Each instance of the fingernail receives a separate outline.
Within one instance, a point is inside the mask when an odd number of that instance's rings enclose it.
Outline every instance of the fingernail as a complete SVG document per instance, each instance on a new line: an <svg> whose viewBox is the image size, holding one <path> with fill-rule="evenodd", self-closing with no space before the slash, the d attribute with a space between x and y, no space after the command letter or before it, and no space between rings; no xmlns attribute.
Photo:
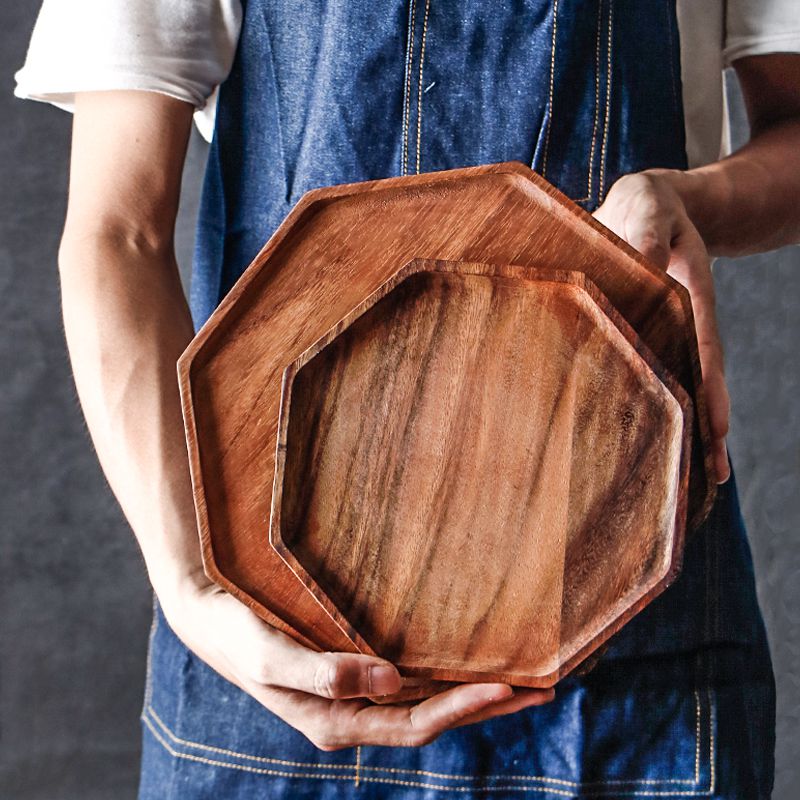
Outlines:
<svg viewBox="0 0 800 800"><path fill-rule="evenodd" d="M396 669L388 665L376 665L370 667L368 672L369 688L370 695L384 695L393 693L397 691L401 688L401 681Z"/></svg>

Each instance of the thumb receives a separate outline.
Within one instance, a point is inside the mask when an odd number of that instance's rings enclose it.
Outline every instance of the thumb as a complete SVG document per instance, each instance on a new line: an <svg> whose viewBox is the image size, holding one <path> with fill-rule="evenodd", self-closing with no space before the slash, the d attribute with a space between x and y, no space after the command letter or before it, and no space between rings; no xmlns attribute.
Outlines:
<svg viewBox="0 0 800 800"><path fill-rule="evenodd" d="M393 694L401 689L402 681L399 672L391 663L378 657L351 653L316 652L297 643L276 630L263 682L275 686L297 690L329 699L342 699Z"/></svg>

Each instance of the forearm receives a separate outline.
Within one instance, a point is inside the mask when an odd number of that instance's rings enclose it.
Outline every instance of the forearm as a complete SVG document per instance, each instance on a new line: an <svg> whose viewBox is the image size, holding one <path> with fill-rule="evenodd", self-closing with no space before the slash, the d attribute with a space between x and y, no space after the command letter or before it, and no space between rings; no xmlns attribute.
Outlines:
<svg viewBox="0 0 800 800"><path fill-rule="evenodd" d="M159 594L179 592L182 584L199 580L202 574L175 364L194 332L170 246L159 247L106 230L71 236L68 230L61 244L60 264L65 332L78 393L91 436L106 476L140 544L153 585Z"/></svg>
<svg viewBox="0 0 800 800"><path fill-rule="evenodd" d="M760 133L741 149L725 159L687 172L659 171L680 195L690 218L701 234L711 255L738 256L800 242L800 119L790 119L775 125Z"/></svg>
<svg viewBox="0 0 800 800"><path fill-rule="evenodd" d="M700 233L710 254L735 256L762 251L800 242L800 54L773 53L740 58L734 65L751 128L751 139L744 147L725 159L687 172L655 170L678 194L692 223Z"/></svg>

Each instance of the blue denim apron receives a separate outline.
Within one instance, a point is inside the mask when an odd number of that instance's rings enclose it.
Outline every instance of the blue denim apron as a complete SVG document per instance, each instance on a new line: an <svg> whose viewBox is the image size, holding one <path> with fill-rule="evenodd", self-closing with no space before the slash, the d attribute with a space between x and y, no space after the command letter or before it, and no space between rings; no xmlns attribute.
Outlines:
<svg viewBox="0 0 800 800"><path fill-rule="evenodd" d="M247 0L239 47L231 75L221 89L200 214L191 297L195 324L203 323L302 193L318 186L508 160L525 161L588 210L596 208L617 176L651 167L686 168L675 0L519 0L500 4L470 0L355 0L337 3ZM756 601L751 558L733 477L721 490L708 520L688 543L683 573L676 583L619 633L591 673L564 679L552 704L447 733L428 746L412 749L365 747L325 754L203 663L181 644L155 609L143 722L142 800L275 797L358 798L515 797L769 797L773 768L774 686L762 619Z"/></svg>

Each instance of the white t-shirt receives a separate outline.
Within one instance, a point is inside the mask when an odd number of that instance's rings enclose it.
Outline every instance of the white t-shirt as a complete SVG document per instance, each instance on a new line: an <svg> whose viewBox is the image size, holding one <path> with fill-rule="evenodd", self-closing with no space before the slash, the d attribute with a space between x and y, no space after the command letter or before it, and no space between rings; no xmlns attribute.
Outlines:
<svg viewBox="0 0 800 800"><path fill-rule="evenodd" d="M25 64L16 74L16 96L49 102L70 110L75 91L134 89L158 91L196 106L195 122L207 140L213 131L215 105L213 94L231 68L240 29L242 12L239 0L135 0L44 0L33 32ZM714 161L724 152L727 130L724 108L723 69L740 57L777 52L800 52L800 0L677 0L687 151L690 167Z"/></svg>

